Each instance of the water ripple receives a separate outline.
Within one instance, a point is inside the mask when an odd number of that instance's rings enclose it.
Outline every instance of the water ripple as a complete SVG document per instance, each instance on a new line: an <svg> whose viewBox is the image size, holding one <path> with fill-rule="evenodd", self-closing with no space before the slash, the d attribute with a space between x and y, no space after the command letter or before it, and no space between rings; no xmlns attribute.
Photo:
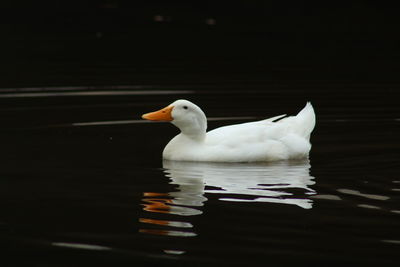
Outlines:
<svg viewBox="0 0 400 267"><path fill-rule="evenodd" d="M172 95L189 94L193 94L193 91L183 90L92 90L90 91L48 91L20 92L4 93L0 93L0 98L34 98L53 97L57 97L86 96L120 96L129 95L133 96L140 95Z"/></svg>
<svg viewBox="0 0 400 267"><path fill-rule="evenodd" d="M390 199L390 197L381 195L370 194L362 193L360 191L348 189L337 189L338 192L345 194L353 195L362 197L375 200L380 200L384 201Z"/></svg>
<svg viewBox="0 0 400 267"><path fill-rule="evenodd" d="M52 243L53 246L64 247L77 249L94 250L112 250L110 249L112 248L103 246L87 244L73 243L57 242Z"/></svg>
<svg viewBox="0 0 400 267"><path fill-rule="evenodd" d="M80 122L72 123L71 125L75 127L90 126L97 126L116 125L133 124L154 123L165 123L163 122L158 122L150 121L152 122L145 120L142 119L138 120L124 120L104 121L98 121L84 122ZM211 121L219 121L242 120L246 120L255 119L255 117L211 117L206 120ZM64 126L68 126L70 125L66 125Z"/></svg>

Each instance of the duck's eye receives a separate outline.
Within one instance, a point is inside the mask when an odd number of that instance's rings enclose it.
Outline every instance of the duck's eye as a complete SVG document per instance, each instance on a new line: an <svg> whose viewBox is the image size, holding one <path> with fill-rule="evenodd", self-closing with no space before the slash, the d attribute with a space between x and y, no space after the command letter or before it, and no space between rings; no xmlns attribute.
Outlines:
<svg viewBox="0 0 400 267"><path fill-rule="evenodd" d="M183 106L184 109L188 109L188 106Z"/></svg>

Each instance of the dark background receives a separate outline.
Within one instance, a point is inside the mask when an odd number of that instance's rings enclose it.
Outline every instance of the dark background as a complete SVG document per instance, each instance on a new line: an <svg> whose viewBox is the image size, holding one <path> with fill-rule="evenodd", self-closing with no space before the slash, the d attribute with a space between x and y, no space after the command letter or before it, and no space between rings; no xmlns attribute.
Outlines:
<svg viewBox="0 0 400 267"><path fill-rule="evenodd" d="M400 21L397 8L381 1L356 1L313 3L306 1L237 1L230 3L215 1L146 1L107 0L78 1L3 1L0 5L1 58L0 69L0 87L80 85L107 85L185 83L272 80L341 80L361 82L398 80L399 63L399 31ZM210 17L216 21L214 25L205 24ZM154 21L156 15L163 16L163 21Z"/></svg>

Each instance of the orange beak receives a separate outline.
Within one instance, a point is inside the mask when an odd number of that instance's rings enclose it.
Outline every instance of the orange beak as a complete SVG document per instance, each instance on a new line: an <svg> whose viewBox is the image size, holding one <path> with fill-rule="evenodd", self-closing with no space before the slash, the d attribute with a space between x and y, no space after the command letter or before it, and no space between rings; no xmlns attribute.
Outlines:
<svg viewBox="0 0 400 267"><path fill-rule="evenodd" d="M143 119L154 121L172 121L173 119L172 114L171 114L174 107L172 106L168 106L160 110L153 112L147 113L143 115L142 116Z"/></svg>

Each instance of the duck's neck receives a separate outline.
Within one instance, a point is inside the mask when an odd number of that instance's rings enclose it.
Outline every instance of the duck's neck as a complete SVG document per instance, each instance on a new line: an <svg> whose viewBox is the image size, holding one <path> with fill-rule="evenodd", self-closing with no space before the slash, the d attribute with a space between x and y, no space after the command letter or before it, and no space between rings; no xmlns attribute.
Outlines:
<svg viewBox="0 0 400 267"><path fill-rule="evenodd" d="M197 118L189 123L176 123L172 122L180 129L182 135L194 141L196 141L201 142L205 140L207 127L207 122L206 118Z"/></svg>

